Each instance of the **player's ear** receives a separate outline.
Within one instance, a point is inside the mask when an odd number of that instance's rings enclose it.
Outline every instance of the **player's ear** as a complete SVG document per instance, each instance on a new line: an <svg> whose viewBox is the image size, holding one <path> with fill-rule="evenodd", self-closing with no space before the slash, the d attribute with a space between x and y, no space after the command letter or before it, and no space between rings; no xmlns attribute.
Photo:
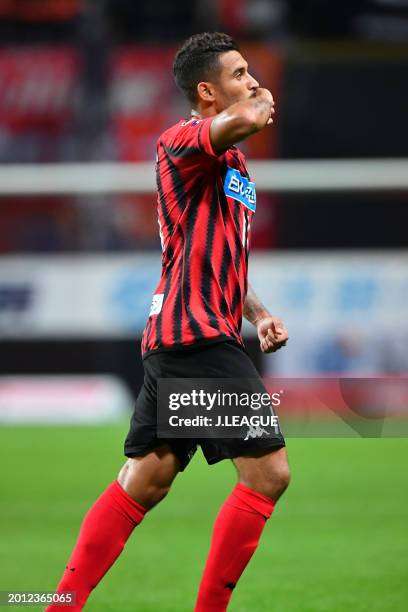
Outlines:
<svg viewBox="0 0 408 612"><path fill-rule="evenodd" d="M215 98L215 94L214 89L211 83L207 82L200 82L197 86L197 92L199 99L200 99L206 102L213 102Z"/></svg>

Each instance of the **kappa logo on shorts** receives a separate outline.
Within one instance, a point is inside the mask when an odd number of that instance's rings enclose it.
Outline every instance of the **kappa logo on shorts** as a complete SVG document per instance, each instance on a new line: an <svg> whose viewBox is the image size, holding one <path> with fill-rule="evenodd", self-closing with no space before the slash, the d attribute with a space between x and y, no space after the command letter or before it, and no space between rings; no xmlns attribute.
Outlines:
<svg viewBox="0 0 408 612"><path fill-rule="evenodd" d="M245 439L244 437L244 441L255 438L262 438L263 435L266 434L266 436L270 436L270 434L266 429L259 427L261 426L256 426L256 427L251 425L248 430Z"/></svg>
<svg viewBox="0 0 408 612"><path fill-rule="evenodd" d="M241 173L236 169L228 167L228 169L224 183L224 191L226 195L237 200L253 212L256 210L256 196L255 183L250 181L249 179L241 175Z"/></svg>
<svg viewBox="0 0 408 612"><path fill-rule="evenodd" d="M164 294L154 294L153 297L151 306L149 314L149 316L156 315L160 313L162 308L164 296Z"/></svg>

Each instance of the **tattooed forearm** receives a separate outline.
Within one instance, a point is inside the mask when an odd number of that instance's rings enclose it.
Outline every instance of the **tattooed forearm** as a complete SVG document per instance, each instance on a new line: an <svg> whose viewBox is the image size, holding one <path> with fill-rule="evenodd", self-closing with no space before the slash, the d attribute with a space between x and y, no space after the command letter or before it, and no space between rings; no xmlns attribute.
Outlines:
<svg viewBox="0 0 408 612"><path fill-rule="evenodd" d="M244 303L244 317L250 322L255 325L260 320L271 315L249 285L247 294Z"/></svg>

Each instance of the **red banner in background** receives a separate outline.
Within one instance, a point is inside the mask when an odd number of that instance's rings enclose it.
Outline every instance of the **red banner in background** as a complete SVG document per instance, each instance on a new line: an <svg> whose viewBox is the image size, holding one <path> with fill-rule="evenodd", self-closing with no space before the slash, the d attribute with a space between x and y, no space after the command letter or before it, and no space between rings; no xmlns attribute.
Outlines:
<svg viewBox="0 0 408 612"><path fill-rule="evenodd" d="M74 98L79 72L79 60L77 52L70 48L33 48L18 49L10 48L0 50L0 125L14 132L21 132L34 130L49 131L61 131L72 115L74 103Z"/></svg>
<svg viewBox="0 0 408 612"><path fill-rule="evenodd" d="M174 84L172 74L173 50L166 48L148 50L144 47L126 47L113 51L110 62L109 71L110 75L109 102L111 128L118 159L122 161L154 161L157 137L173 123L179 119L172 111L174 96ZM155 194L138 195L124 194L115 198L115 223L125 242L130 245L137 243L144 247L159 245Z"/></svg>
<svg viewBox="0 0 408 612"><path fill-rule="evenodd" d="M184 115L177 117L174 112L174 98L176 93L172 75L173 49L166 48L152 49L130 47L119 49L113 52L110 64L110 86L109 101L111 121L116 140L119 159L129 161L152 160L155 156L156 141L160 133Z"/></svg>
<svg viewBox="0 0 408 612"><path fill-rule="evenodd" d="M51 162L60 160L75 111L75 97L77 92L80 67L80 59L76 51L69 47L31 47L13 48L0 48L0 131L2 135L0 142L0 158L2 162ZM72 250L75 246L79 229L79 213L68 198L53 197L43 198L9 198L0 199L0 252L16 251L55 251Z"/></svg>

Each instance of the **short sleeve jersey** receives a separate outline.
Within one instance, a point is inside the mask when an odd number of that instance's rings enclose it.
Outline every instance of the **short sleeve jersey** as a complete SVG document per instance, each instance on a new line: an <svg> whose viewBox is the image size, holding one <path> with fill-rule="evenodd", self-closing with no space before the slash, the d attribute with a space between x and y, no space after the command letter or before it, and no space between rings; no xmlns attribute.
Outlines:
<svg viewBox="0 0 408 612"><path fill-rule="evenodd" d="M231 339L243 344L241 333L243 306L247 290L247 275L250 226L256 207L255 186L248 174L244 155L234 145L221 153L214 152L210 138L210 128L213 118L201 119L193 118L176 124L161 135L157 144L156 176L158 195L158 217L162 247L162 274L154 294L149 317L142 337L142 353L145 357L153 351L174 349Z"/></svg>

